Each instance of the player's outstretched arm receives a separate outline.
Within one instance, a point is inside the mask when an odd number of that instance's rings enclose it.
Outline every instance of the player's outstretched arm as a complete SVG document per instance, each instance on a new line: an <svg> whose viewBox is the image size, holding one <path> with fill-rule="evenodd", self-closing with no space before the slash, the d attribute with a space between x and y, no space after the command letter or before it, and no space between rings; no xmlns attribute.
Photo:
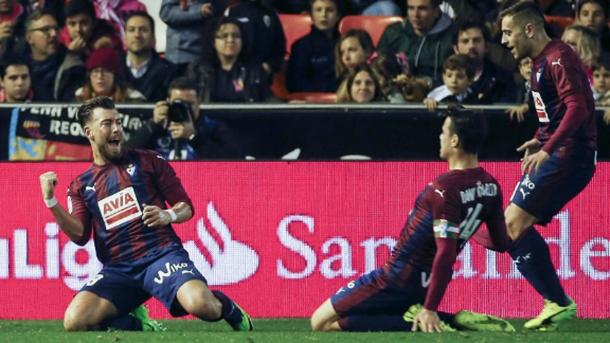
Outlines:
<svg viewBox="0 0 610 343"><path fill-rule="evenodd" d="M40 175L40 181L43 198L46 205L51 211L60 228L68 237L72 241L80 245L84 245L88 239L88 235L86 234L84 225L80 220L69 213L59 204L55 195L55 188L58 182L57 176L55 172L50 171Z"/></svg>

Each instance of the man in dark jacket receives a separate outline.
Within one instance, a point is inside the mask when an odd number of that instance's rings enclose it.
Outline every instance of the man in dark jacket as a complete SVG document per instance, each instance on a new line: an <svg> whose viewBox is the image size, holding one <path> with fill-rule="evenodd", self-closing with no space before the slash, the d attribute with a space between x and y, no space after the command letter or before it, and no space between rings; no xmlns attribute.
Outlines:
<svg viewBox="0 0 610 343"><path fill-rule="evenodd" d="M221 121L210 118L200 113L197 85L191 80L185 77L178 77L171 82L168 93L168 101L160 101L156 103L152 118L128 138L126 143L129 147L149 149L155 150L166 158L174 160L215 159L244 158L241 150L229 128Z"/></svg>
<svg viewBox="0 0 610 343"><path fill-rule="evenodd" d="M29 50L24 57L31 68L32 87L37 100L50 102L57 101L70 101L73 97L76 89L84 84L86 80L86 73L82 57L78 54L69 51L59 43L59 29L56 19L49 13L36 11L29 16L26 23L26 40L29 45Z"/></svg>
<svg viewBox="0 0 610 343"><path fill-rule="evenodd" d="M171 62L160 58L159 54L154 50L155 39L154 32L154 20L147 12L132 12L127 18L125 24L125 35L124 40L127 47L127 54L122 60L124 64L123 70L125 78L129 84L142 93L148 102L154 102L166 99L168 86L175 72L175 67Z"/></svg>
<svg viewBox="0 0 610 343"><path fill-rule="evenodd" d="M457 23L457 32L454 39L454 52L457 54L465 54L472 58L476 63L476 70L473 83L470 86L471 96L475 98L477 103L487 104L494 103L512 103L516 102L515 91L516 87L512 73L504 68L493 63L488 57L488 53L489 45L492 44L489 31L483 22L472 20L465 20Z"/></svg>
<svg viewBox="0 0 610 343"><path fill-rule="evenodd" d="M403 23L396 23L388 26L384 32L378 44L378 50L386 54L394 55L399 52L405 52L409 59L414 77L430 77L432 81L431 87L442 84L442 66L446 58L452 54L452 44L455 28L451 19L441 11L440 6L441 0L407 0L407 16Z"/></svg>

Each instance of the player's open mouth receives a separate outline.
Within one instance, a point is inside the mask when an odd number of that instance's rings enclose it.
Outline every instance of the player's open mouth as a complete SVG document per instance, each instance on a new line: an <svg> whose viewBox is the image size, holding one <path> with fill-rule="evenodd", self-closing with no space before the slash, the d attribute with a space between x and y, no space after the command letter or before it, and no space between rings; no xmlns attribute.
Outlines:
<svg viewBox="0 0 610 343"><path fill-rule="evenodd" d="M118 147L120 144L121 140L119 139L110 139L109 141L108 139L108 144L113 147Z"/></svg>

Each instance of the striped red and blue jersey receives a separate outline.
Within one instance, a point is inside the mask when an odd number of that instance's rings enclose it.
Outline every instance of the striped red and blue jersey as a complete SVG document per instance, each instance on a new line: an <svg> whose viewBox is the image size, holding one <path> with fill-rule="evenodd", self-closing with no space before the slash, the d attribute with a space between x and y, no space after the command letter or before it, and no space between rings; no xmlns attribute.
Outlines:
<svg viewBox="0 0 610 343"><path fill-rule="evenodd" d="M389 259L383 267L386 280L400 285L405 283L410 278L414 268L431 273L427 297L424 306L433 311L439 304L445 289L451 278L453 265L459 253L469 239L475 235L480 235L480 239L476 240L491 249L506 250L510 242L505 227L502 203L502 192L496 180L481 167L449 171L427 185L419 195ZM486 223L487 231L478 229L482 223Z"/></svg>
<svg viewBox="0 0 610 343"><path fill-rule="evenodd" d="M585 68L576 52L568 45L559 40L552 40L533 61L531 81L531 90L539 125L535 137L543 144L542 149L550 155L562 146L570 150L577 147L586 147L595 150L597 145L597 131L595 119L595 108L593 96Z"/></svg>
<svg viewBox="0 0 610 343"><path fill-rule="evenodd" d="M170 225L152 228L145 225L142 218L144 204L167 208L167 203L171 206L179 202L185 202L193 208L192 203L172 168L163 157L152 151L136 150L127 149L120 162L99 166L94 164L70 183L68 191L68 208L70 213L81 221L85 228L84 240L88 240L93 232L97 256L100 262L106 264L135 261L149 255L151 251L173 245L181 247L181 241Z"/></svg>

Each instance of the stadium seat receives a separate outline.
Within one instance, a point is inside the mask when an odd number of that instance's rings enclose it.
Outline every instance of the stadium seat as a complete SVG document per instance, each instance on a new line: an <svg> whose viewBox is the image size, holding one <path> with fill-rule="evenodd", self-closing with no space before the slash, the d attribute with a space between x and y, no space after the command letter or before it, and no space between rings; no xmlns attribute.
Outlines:
<svg viewBox="0 0 610 343"><path fill-rule="evenodd" d="M561 16L555 16L545 15L545 21L550 24L555 25L556 25L563 31L566 27L570 25L574 22L574 18L573 17Z"/></svg>
<svg viewBox="0 0 610 343"><path fill-rule="evenodd" d="M327 104L336 103L336 94L331 92L297 92L288 94L288 99L291 100L303 101L309 103L318 103Z"/></svg>
<svg viewBox="0 0 610 343"><path fill-rule="evenodd" d="M354 16L344 16L339 25L339 30L340 34L343 34L351 29L361 29L366 31L370 34L374 44L376 46L387 26L393 23L402 22L402 18L398 16L365 16L358 15Z"/></svg>
<svg viewBox="0 0 610 343"><path fill-rule="evenodd" d="M280 14L279 16L284 32L286 39L286 44L287 50L285 58L287 60L290 55L292 44L297 40L310 32L311 27L312 23L311 18L308 14Z"/></svg>
<svg viewBox="0 0 610 343"><path fill-rule="evenodd" d="M273 94L276 98L284 100L288 100L289 91L286 88L286 81L285 68L283 68L273 75L272 85L271 86L271 90Z"/></svg>

